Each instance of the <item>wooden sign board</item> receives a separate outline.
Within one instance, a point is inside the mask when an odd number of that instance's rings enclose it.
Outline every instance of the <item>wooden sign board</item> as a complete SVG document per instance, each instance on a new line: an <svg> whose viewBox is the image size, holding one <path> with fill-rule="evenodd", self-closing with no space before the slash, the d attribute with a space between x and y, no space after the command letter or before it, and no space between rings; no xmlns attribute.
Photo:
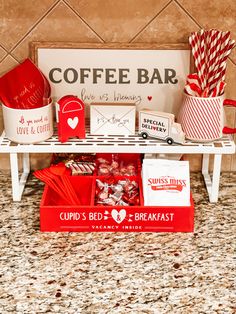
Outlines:
<svg viewBox="0 0 236 314"><path fill-rule="evenodd" d="M55 100L66 95L75 95L82 99L87 105L93 102L122 102L135 103L137 110L148 108L154 110L170 112L176 114L181 103L183 90L187 76L190 72L190 50L188 44L165 45L145 44L97 44L61 43L47 43L35 42L31 44L31 55L33 60L49 80L52 88L52 96Z"/></svg>

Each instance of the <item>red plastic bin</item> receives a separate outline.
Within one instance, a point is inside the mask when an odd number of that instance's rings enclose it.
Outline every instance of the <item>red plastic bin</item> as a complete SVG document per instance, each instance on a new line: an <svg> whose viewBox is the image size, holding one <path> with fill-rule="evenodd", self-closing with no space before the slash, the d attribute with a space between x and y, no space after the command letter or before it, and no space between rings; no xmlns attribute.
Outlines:
<svg viewBox="0 0 236 314"><path fill-rule="evenodd" d="M142 190L142 183L140 175L135 179L139 182L140 196L140 206L98 206L94 205L96 181L97 176L75 176L70 179L83 205L79 206L72 206L64 205L62 200L46 184L40 206L40 229L44 232L122 232L193 232L194 228L194 205L192 195L190 199L190 206L168 207L164 207L144 206Z"/></svg>

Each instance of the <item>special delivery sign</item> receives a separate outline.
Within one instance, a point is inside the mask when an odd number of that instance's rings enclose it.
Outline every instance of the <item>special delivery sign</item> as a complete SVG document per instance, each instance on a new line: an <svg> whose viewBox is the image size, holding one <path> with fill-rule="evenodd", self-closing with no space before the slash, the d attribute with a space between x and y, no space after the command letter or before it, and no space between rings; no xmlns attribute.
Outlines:
<svg viewBox="0 0 236 314"><path fill-rule="evenodd" d="M185 83L186 77L190 72L190 52L186 46L164 49L160 47L155 48L153 45L147 48L137 48L137 45L125 45L125 48L119 47L116 43L117 49L112 44L110 49L108 44L104 50L105 45L97 45L89 47L87 43L86 48L80 47L72 48L56 47L52 48L48 47L38 47L37 52L37 58L39 67L49 80L52 88L52 96L57 99L65 95L70 94L76 95L80 98L87 104L94 102L132 102L136 104L137 110L148 108L155 110L177 113L181 101L182 93Z"/></svg>

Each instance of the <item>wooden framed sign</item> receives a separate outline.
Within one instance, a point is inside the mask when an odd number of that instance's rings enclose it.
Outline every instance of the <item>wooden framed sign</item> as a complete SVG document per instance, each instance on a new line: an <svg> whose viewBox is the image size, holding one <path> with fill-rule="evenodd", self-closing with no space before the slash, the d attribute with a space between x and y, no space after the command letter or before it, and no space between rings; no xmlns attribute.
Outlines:
<svg viewBox="0 0 236 314"><path fill-rule="evenodd" d="M75 95L82 99L87 105L93 102L104 102L135 103L137 111L144 108L169 112L176 114L180 105L186 78L190 71L190 50L188 44L161 45L151 44L120 44L116 43L112 44L96 44L35 42L31 44L31 54L32 58L48 79L52 88L52 97L56 99L69 94Z"/></svg>

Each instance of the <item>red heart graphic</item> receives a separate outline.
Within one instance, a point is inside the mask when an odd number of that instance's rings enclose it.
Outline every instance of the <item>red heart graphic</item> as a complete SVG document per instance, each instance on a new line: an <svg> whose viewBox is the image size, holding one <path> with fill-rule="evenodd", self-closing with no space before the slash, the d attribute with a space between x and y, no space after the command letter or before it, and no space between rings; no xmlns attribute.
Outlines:
<svg viewBox="0 0 236 314"><path fill-rule="evenodd" d="M149 96L147 97L150 102L152 100L152 96Z"/></svg>

